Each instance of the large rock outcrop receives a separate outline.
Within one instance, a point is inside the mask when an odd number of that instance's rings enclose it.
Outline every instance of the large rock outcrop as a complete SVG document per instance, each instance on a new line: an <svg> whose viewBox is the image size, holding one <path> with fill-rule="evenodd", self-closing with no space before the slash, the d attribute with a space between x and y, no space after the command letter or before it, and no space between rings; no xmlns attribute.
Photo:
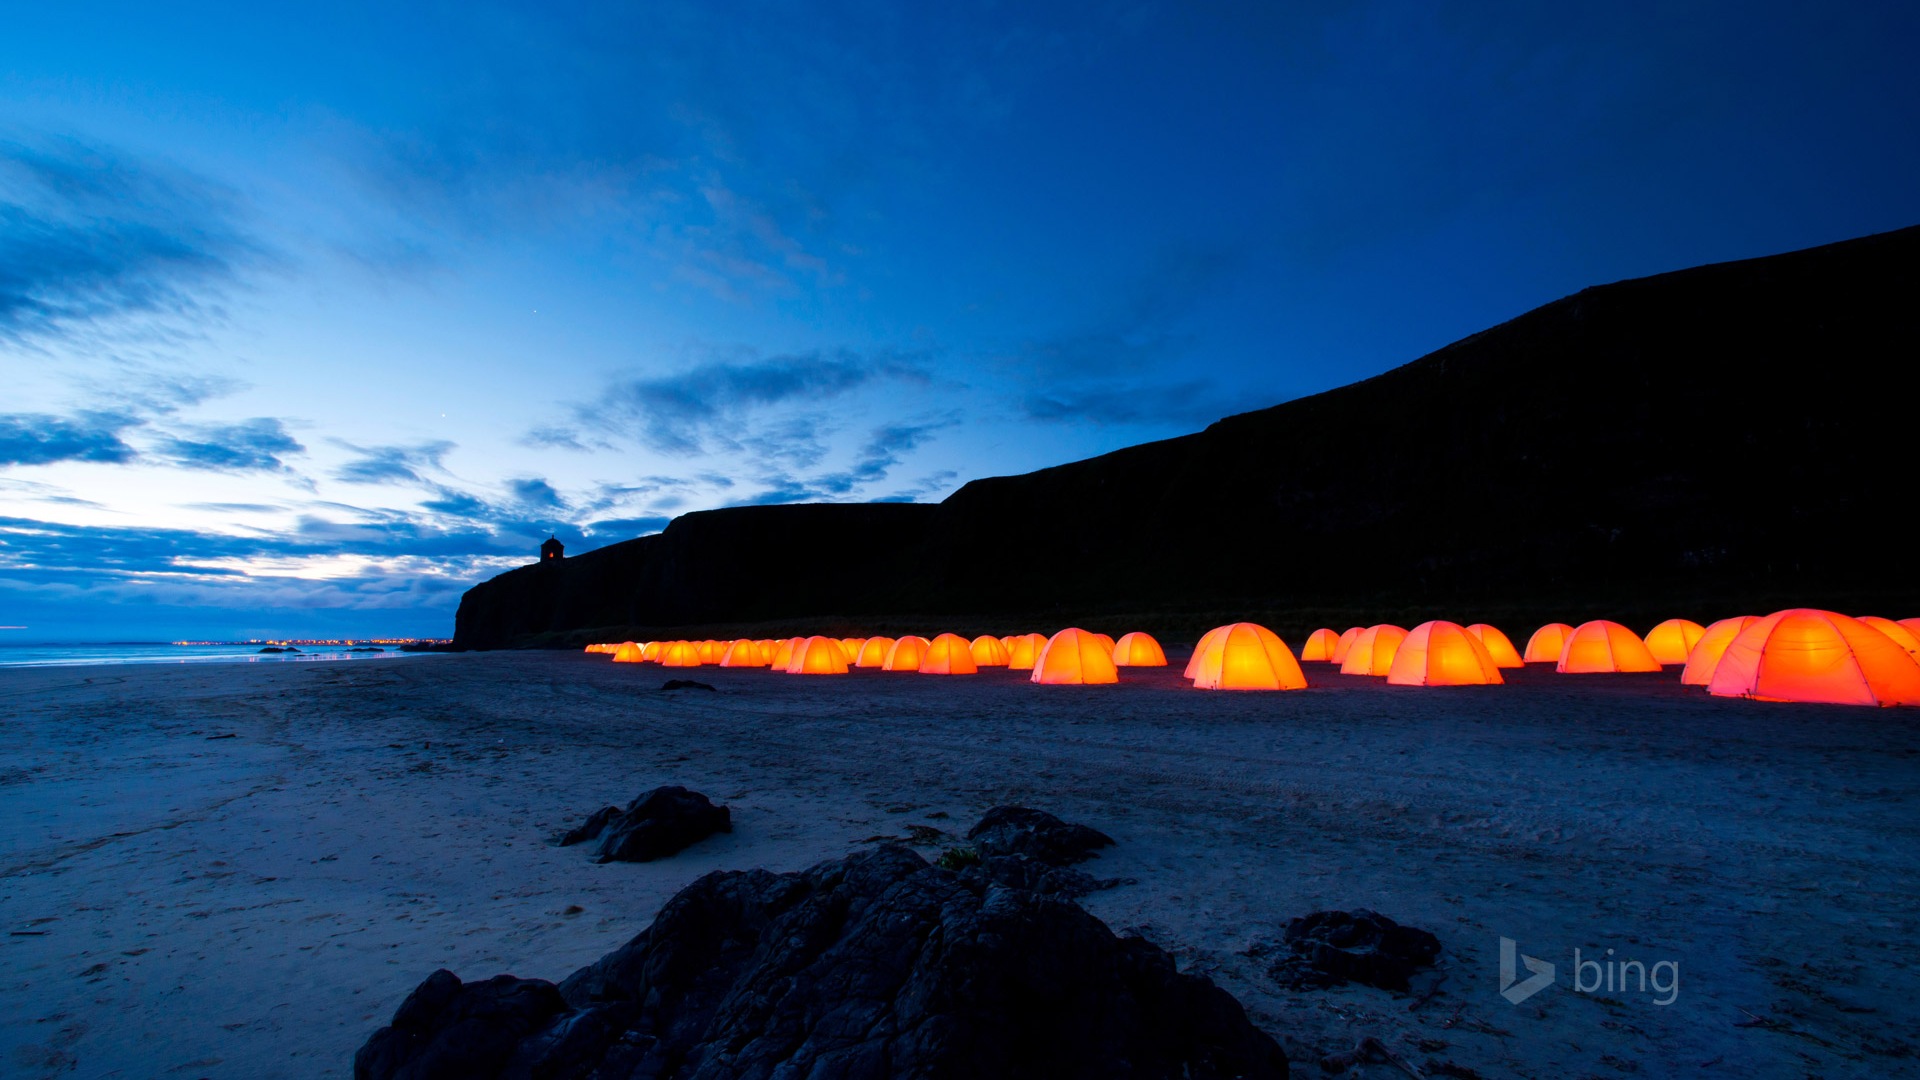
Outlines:
<svg viewBox="0 0 1920 1080"><path fill-rule="evenodd" d="M871 1080L913 1078L1274 1080L1287 1076L1285 1056L1273 1040L1253 1027L1236 1000L1204 978L1179 973L1169 955L1145 940L1118 937L1072 902L993 884L982 871L952 872L931 866L906 846L888 845L787 875L758 870L707 874L670 900L646 932L558 985L506 977L464 986L448 972L435 972L356 1056L356 1080L429 1080L436 1077L742 1080L788 1076Z"/></svg>
<svg viewBox="0 0 1920 1080"><path fill-rule="evenodd" d="M1893 572L1905 557L1885 515L1910 484L1911 404L1920 393L1920 227L1807 250L1588 288L1364 382L1216 422L1204 431L1020 476L973 480L938 506L761 507L685 514L660 534L559 563L513 571L468 591L456 620L457 645L499 648L536 633L600 626L662 627L820 616L968 615L1295 611L1314 606L1398 616L1402 623L1465 610L1519 621L1668 618L1676 611L1760 611L1796 602L1844 609L1920 607L1920 583ZM764 559L773 539L836 554L828 559ZM981 557L1010 550L1047 553L1045 558Z"/></svg>

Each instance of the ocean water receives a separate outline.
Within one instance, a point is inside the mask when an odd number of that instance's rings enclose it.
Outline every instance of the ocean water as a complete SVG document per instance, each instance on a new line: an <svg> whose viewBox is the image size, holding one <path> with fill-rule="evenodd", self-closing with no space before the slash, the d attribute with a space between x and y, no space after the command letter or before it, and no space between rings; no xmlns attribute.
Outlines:
<svg viewBox="0 0 1920 1080"><path fill-rule="evenodd" d="M259 650L265 646L261 642L244 643L182 644L148 642L102 643L0 643L0 667L173 663L216 663L221 662L266 663L375 660L438 655L431 653L404 653L395 646L377 646L385 652L352 652L348 645L298 645L299 653L262 654Z"/></svg>

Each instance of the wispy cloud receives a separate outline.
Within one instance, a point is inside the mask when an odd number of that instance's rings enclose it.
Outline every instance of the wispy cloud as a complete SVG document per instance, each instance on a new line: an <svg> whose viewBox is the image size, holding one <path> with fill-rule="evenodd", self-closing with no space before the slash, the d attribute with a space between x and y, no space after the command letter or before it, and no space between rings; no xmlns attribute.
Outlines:
<svg viewBox="0 0 1920 1080"><path fill-rule="evenodd" d="M163 165L67 139L0 141L0 340L30 341L141 315L206 317L217 314L220 297L235 284L241 267L265 258L262 246L243 231L237 196L207 180Z"/></svg>
<svg viewBox="0 0 1920 1080"><path fill-rule="evenodd" d="M1197 335L1185 325L1210 294L1229 286L1245 262L1245 252L1231 247L1176 246L1160 250L1137 274L1119 286L1100 309L1079 324L1056 335L1023 342L1007 350L1006 365L1027 388L1016 396L1017 410L1029 420L1110 425L1177 425L1209 422L1233 410L1236 401L1205 380L1168 378L1197 345Z"/></svg>
<svg viewBox="0 0 1920 1080"><path fill-rule="evenodd" d="M693 457L717 448L734 449L753 436L747 425L757 414L781 405L826 401L884 380L927 381L923 355L891 352L864 353L843 349L746 360L707 362L674 374L631 377L616 380L588 403L574 406L573 425L566 432L632 439L660 453ZM784 445L801 446L805 438L787 438ZM548 437L551 445L566 444Z"/></svg>
<svg viewBox="0 0 1920 1080"><path fill-rule="evenodd" d="M183 468L228 472L287 471L285 457L305 453L305 447L292 437L281 420L274 418L255 418L238 423L193 425L182 434L162 435L151 450L158 460Z"/></svg>
<svg viewBox="0 0 1920 1080"><path fill-rule="evenodd" d="M350 484L418 484L434 486L426 474L430 472L444 472L442 460L457 444L443 440L430 441L408 446L361 446L341 440L334 440L336 444L354 452L358 456L334 470L334 477Z"/></svg>
<svg viewBox="0 0 1920 1080"><path fill-rule="evenodd" d="M0 414L0 467L19 465L42 465L65 461L124 463L135 459L136 451L122 437L123 433L142 424L141 419L122 413L83 412L71 417L39 413Z"/></svg>
<svg viewBox="0 0 1920 1080"><path fill-rule="evenodd" d="M589 523L584 529L587 534L596 538L623 539L660 532L665 529L671 519L664 516L608 519Z"/></svg>
<svg viewBox="0 0 1920 1080"><path fill-rule="evenodd" d="M522 507L538 510L563 510L567 508L566 502L546 480L539 478L510 479L507 485L511 498Z"/></svg>
<svg viewBox="0 0 1920 1080"><path fill-rule="evenodd" d="M807 476L796 476L792 470L782 467L765 468L760 475L761 490L738 501L735 505L762 505L798 502L843 500L860 494L885 480L906 456L924 444L940 431L957 425L961 419L955 414L915 423L890 424L874 429L857 453L851 467ZM897 492L892 501L911 501L911 494L903 500Z"/></svg>

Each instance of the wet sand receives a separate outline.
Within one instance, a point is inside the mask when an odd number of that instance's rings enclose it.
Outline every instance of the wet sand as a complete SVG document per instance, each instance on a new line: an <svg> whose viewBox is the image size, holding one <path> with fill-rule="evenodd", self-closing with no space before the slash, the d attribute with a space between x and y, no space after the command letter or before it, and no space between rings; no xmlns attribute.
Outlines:
<svg viewBox="0 0 1920 1080"><path fill-rule="evenodd" d="M1308 1077L1321 1057L1373 1035L1420 1069L1452 1063L1482 1076L1885 1076L1920 1067L1920 979L1912 949L1920 902L1920 718L1913 712L1712 700L1663 676L1559 676L1535 666L1502 688L1403 689L1306 665L1314 690L1279 695L1192 692L1173 669L1130 673L1123 687L1038 687L1002 670L955 678L870 672L819 679L710 668L675 673L571 653L491 653L306 665L134 666L0 670L0 1074L24 1077L298 1077L351 1075L351 1054L431 970L560 978L632 937L675 890L715 868L797 869L922 824L956 835L922 849L931 859L991 805L1022 802L1104 830L1119 842L1084 870L1135 880L1082 901L1113 928L1141 933L1233 992ZM1318 909L1365 907L1435 932L1444 949L1439 969L1403 996L1363 987L1289 992L1247 951L1278 938L1288 918ZM546 842L592 810L664 783L682 783L732 806L736 831L654 864L594 866L585 850ZM1677 964L1679 992L1574 989L1573 949L1584 958ZM1558 967L1556 983L1516 1006L1500 996L1499 937ZM658 690L669 674L713 683L720 692ZM1386 1064L1349 1075L1404 1076Z"/></svg>

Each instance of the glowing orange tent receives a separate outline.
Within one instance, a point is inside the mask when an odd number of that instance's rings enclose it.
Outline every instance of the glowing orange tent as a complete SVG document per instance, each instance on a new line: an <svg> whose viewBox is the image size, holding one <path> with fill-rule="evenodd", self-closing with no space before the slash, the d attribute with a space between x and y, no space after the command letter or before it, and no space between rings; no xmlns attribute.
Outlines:
<svg viewBox="0 0 1920 1080"><path fill-rule="evenodd" d="M805 638L794 647L786 672L790 674L811 675L844 674L849 671L846 653L837 639L816 635Z"/></svg>
<svg viewBox="0 0 1920 1080"><path fill-rule="evenodd" d="M840 640L843 651L851 663L858 657L865 643L865 638L849 637Z"/></svg>
<svg viewBox="0 0 1920 1080"><path fill-rule="evenodd" d="M1060 631L1047 641L1035 663L1030 681L1043 684L1111 684L1119 681L1109 648L1092 633L1074 627Z"/></svg>
<svg viewBox="0 0 1920 1080"><path fill-rule="evenodd" d="M1707 687L1716 696L1744 696L1762 700L1872 705L1920 705L1920 663L1882 632L1845 615L1813 609L1789 609L1762 618L1744 628L1727 648Z"/></svg>
<svg viewBox="0 0 1920 1080"><path fill-rule="evenodd" d="M1365 629L1354 639L1345 656L1340 670L1344 674L1385 676L1389 673L1395 653L1408 634L1406 630L1391 624L1379 624Z"/></svg>
<svg viewBox="0 0 1920 1080"><path fill-rule="evenodd" d="M1300 656L1301 661L1316 662L1324 662L1331 661L1340 643L1340 635L1329 628L1314 630L1304 644Z"/></svg>
<svg viewBox="0 0 1920 1080"><path fill-rule="evenodd" d="M770 658L760 647L756 641L745 639L740 639L733 642L723 654L718 662L721 667L763 667L768 665Z"/></svg>
<svg viewBox="0 0 1920 1080"><path fill-rule="evenodd" d="M663 646L660 656L660 662L663 667L692 667L703 666L698 646L688 641L672 641Z"/></svg>
<svg viewBox="0 0 1920 1080"><path fill-rule="evenodd" d="M1006 666L1009 661L1009 650L1002 640L989 635L983 635L971 641L970 648L976 667L997 666Z"/></svg>
<svg viewBox="0 0 1920 1080"><path fill-rule="evenodd" d="M639 663L644 661L644 651L642 647L633 642L626 642L617 646L613 654L613 662L632 663Z"/></svg>
<svg viewBox="0 0 1920 1080"><path fill-rule="evenodd" d="M895 639L882 636L873 636L865 640L855 662L859 668L883 668L890 651L895 643Z"/></svg>
<svg viewBox="0 0 1920 1080"><path fill-rule="evenodd" d="M641 646L643 660L649 662L657 662L666 642L655 641L646 643Z"/></svg>
<svg viewBox="0 0 1920 1080"><path fill-rule="evenodd" d="M1555 670L1562 673L1643 672L1658 672L1662 666L1639 636L1621 624L1606 620L1593 620L1580 625L1567 637Z"/></svg>
<svg viewBox="0 0 1920 1080"><path fill-rule="evenodd" d="M730 643L713 640L704 640L693 643L703 664L716 664L724 655L727 647Z"/></svg>
<svg viewBox="0 0 1920 1080"><path fill-rule="evenodd" d="M1008 665L1011 670L1029 670L1034 668L1040 653L1044 648L1048 639L1042 635L1035 633L1015 636L1009 644L1009 658Z"/></svg>
<svg viewBox="0 0 1920 1080"><path fill-rule="evenodd" d="M1365 628L1356 626L1348 629L1341 634L1331 657L1331 663L1343 663L1355 640L1364 632Z"/></svg>
<svg viewBox="0 0 1920 1080"><path fill-rule="evenodd" d="M1524 662L1558 662L1568 636L1573 633L1575 627L1564 623L1549 623L1536 630L1529 640L1524 653Z"/></svg>
<svg viewBox="0 0 1920 1080"><path fill-rule="evenodd" d="M1880 631L1892 639L1916 659L1920 659L1920 637L1908 628L1892 620L1876 616L1859 617L1859 621Z"/></svg>
<svg viewBox="0 0 1920 1080"><path fill-rule="evenodd" d="M1480 637L1463 626L1443 620L1434 620L1418 625L1408 633L1395 652L1387 677L1389 684L1421 686L1496 685L1505 683L1498 666Z"/></svg>
<svg viewBox="0 0 1920 1080"><path fill-rule="evenodd" d="M1197 689L1251 690L1284 690L1303 689L1308 685L1300 666L1282 640L1265 627L1243 622L1220 627L1204 636L1205 648L1196 652L1197 664L1194 684Z"/></svg>
<svg viewBox="0 0 1920 1080"><path fill-rule="evenodd" d="M1706 686L1729 644L1747 626L1759 620L1757 616L1737 616L1717 621L1707 627L1689 655L1681 676L1682 684Z"/></svg>
<svg viewBox="0 0 1920 1080"><path fill-rule="evenodd" d="M917 671L930 644L927 639L913 635L905 635L895 641L882 664L883 670L890 671Z"/></svg>
<svg viewBox="0 0 1920 1080"><path fill-rule="evenodd" d="M1233 623L1226 626L1217 627L1205 633L1196 644L1188 663L1183 670L1183 678L1191 680L1196 678L1205 655L1218 639L1224 636Z"/></svg>
<svg viewBox="0 0 1920 1080"><path fill-rule="evenodd" d="M597 654L606 653L612 651L606 646L597 643L586 645L583 651L588 654Z"/></svg>
<svg viewBox="0 0 1920 1080"><path fill-rule="evenodd" d="M1524 666L1524 662L1508 637L1495 627L1485 623L1469 625L1466 630L1479 639L1498 667L1505 668L1520 668Z"/></svg>
<svg viewBox="0 0 1920 1080"><path fill-rule="evenodd" d="M1164 651L1155 638L1143 632L1128 632L1117 640L1111 652L1115 666L1153 667L1166 666L1167 662Z"/></svg>
<svg viewBox="0 0 1920 1080"><path fill-rule="evenodd" d="M1905 627L1916 634L1916 636L1920 636L1920 617L1897 620L1899 624Z"/></svg>
<svg viewBox="0 0 1920 1080"><path fill-rule="evenodd" d="M1115 639L1111 636L1100 632L1091 632L1091 636L1102 643L1108 650L1111 653L1116 643Z"/></svg>
<svg viewBox="0 0 1920 1080"><path fill-rule="evenodd" d="M952 633L941 633L930 642L917 670L922 673L949 675L976 674L977 669L968 640Z"/></svg>
<svg viewBox="0 0 1920 1080"><path fill-rule="evenodd" d="M769 661L771 668L777 671L785 671L790 665L794 651L804 642L804 638L795 637L777 640Z"/></svg>
<svg viewBox="0 0 1920 1080"><path fill-rule="evenodd" d="M1644 640L1648 649L1662 665L1684 664L1695 645L1704 633L1704 627L1689 620L1677 618L1663 621L1648 632Z"/></svg>

